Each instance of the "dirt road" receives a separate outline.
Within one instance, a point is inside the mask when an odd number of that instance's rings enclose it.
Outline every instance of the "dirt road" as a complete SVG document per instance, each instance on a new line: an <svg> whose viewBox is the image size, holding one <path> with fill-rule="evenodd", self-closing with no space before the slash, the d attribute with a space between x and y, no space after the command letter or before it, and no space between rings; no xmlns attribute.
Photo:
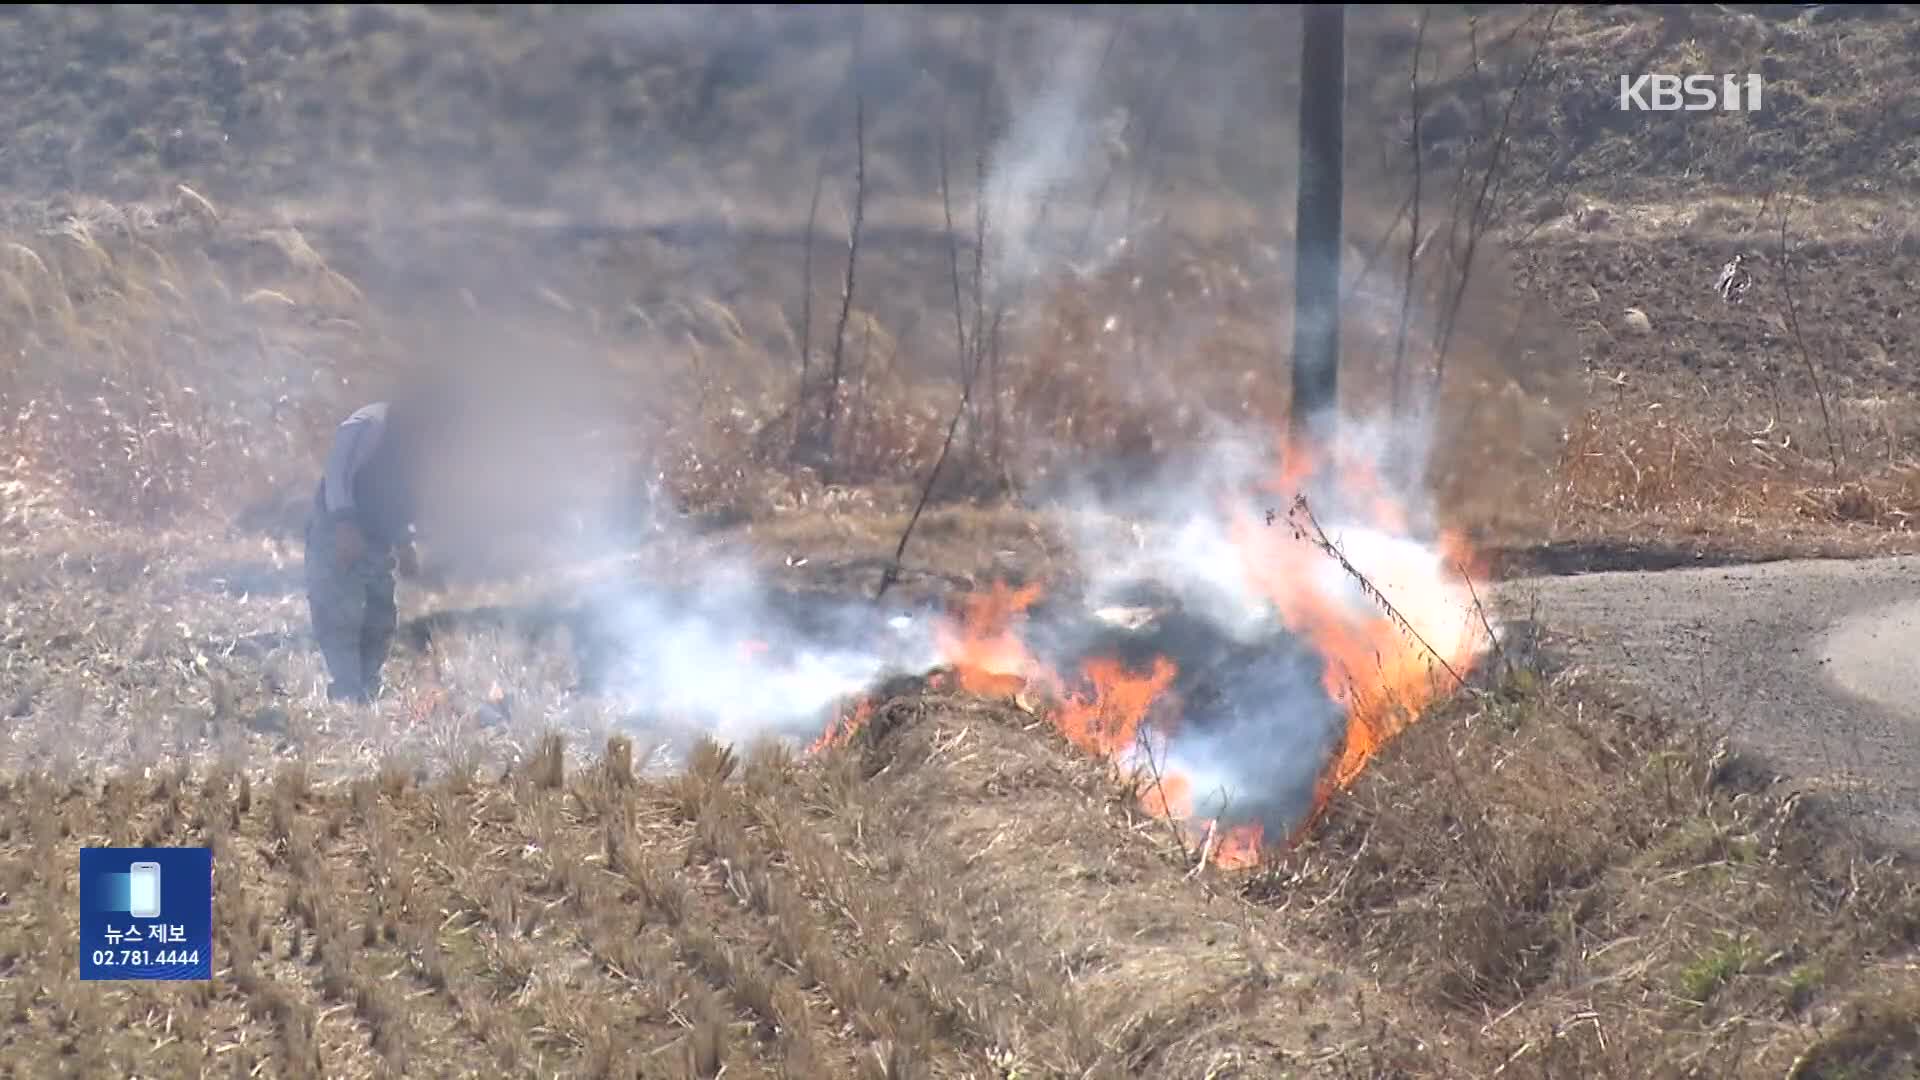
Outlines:
<svg viewBox="0 0 1920 1080"><path fill-rule="evenodd" d="M1920 557L1861 561L1799 561L1664 572L1626 572L1515 580L1504 585L1501 597L1510 610L1523 611L1536 596L1545 630L1542 644L1588 666L1618 674L1662 707L1724 726L1738 745L1758 751L1798 786L1834 796L1895 839L1920 845L1920 632Z"/></svg>

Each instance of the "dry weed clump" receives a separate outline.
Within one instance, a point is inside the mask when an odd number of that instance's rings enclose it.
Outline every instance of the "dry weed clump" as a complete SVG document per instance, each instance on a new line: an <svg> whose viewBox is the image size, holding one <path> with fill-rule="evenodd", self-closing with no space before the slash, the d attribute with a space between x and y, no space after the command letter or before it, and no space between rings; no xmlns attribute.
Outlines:
<svg viewBox="0 0 1920 1080"><path fill-rule="evenodd" d="M1387 979L1407 986L1460 1040L1461 1065L1525 1076L1638 1076L1678 1074L1712 1055L1738 1054L1745 1070L1777 1075L1821 1061L1824 1075L1912 1058L1910 1050L1878 1045L1887 1011L1920 992L1911 963L1920 940L1920 880L1910 860L1864 847L1806 797L1770 790L1757 767L1695 729L1650 718L1579 676L1545 679L1521 670L1496 689L1410 728L1332 809L1308 843L1254 879L1250 891L1338 949L1363 956Z"/></svg>
<svg viewBox="0 0 1920 1080"><path fill-rule="evenodd" d="M1864 544L1910 534L1920 513L1920 431L1906 430L1899 405L1877 399L1837 404L1835 422L1842 442L1852 450L1837 468L1822 439L1822 420L1812 406L1788 406L1749 397L1708 405L1621 389L1608 395L1569 429L1553 492L1554 532L1564 535L1616 535L1624 529L1642 535L1674 535L1710 538L1743 549L1790 543L1796 534L1856 535Z"/></svg>
<svg viewBox="0 0 1920 1080"><path fill-rule="evenodd" d="M1285 292L1284 268L1247 243L1170 238L1112 260L1096 273L1037 284L1007 313L994 313L959 364L934 308L890 326L869 310L850 311L841 381L798 393L790 326L742 301L667 304L684 315L625 324L604 315L598 297L558 295L536 314L502 309L486 336L470 327L437 349L459 351L477 334L508 362L536 348L581 369L613 423L542 465L518 489L552 494L442 523L463 543L545 521L620 536L637 510L675 509L727 521L801 505L895 508L942 463L935 499L1043 495L1069 473L1116 485L1201 436L1213 418L1277 425L1287 402L1272 343L1285 338L1270 301ZM142 524L223 516L246 528L291 534L328 430L352 401L344 384L378 383L435 343L388 340L389 298L354 288L302 234L284 227L250 231L235 219L190 212L186 208L151 226L21 237L6 279L15 314L0 342L25 351L0 390L11 418L5 463L10 520L50 498L69 519ZM1847 413L1854 476L1816 476L1815 434L1799 416L1768 430L1759 404L1734 420L1699 418L1681 401L1610 402L1572 425L1558 465L1551 523L1454 490L1497 469L1517 483L1553 467L1538 447L1559 406L1538 403L1529 387L1542 378L1495 326L1509 314L1476 283L1453 345L1440 417L1449 514L1498 517L1522 533L1709 529L1783 513L1803 529L1899 530L1909 520L1914 450L1894 408ZM1429 326L1414 325L1409 353L1377 310L1375 266L1358 278L1343 395L1357 407L1388 402L1403 351L1414 383L1428 378ZM838 420L829 443L814 447L802 421L821 413L830 397ZM967 362L977 364L969 407L955 416ZM556 482L594 472L593 495ZM504 467L495 453L476 476Z"/></svg>
<svg viewBox="0 0 1920 1080"><path fill-rule="evenodd" d="M57 492L66 509L85 518L151 526L191 512L234 511L273 499L286 481L309 470L317 424L339 404L317 375L346 376L378 349L365 330L364 297L290 228L267 234L243 260L219 255L220 245L245 245L247 233L206 216L203 198L184 188L178 207L155 214L142 208L84 206L39 233L5 236L0 276L0 348L11 358L0 381L9 480L40 492Z"/></svg>

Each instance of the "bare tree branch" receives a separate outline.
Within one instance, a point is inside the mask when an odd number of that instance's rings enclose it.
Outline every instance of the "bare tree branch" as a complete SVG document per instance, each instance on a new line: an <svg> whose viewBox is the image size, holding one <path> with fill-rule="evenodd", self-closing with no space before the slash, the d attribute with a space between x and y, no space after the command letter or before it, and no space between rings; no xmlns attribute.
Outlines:
<svg viewBox="0 0 1920 1080"><path fill-rule="evenodd" d="M1363 593L1383 610L1390 622L1411 638L1434 659L1460 687L1468 686L1465 678L1435 649L1362 571L1354 565L1328 536L1312 511L1305 495L1296 495L1287 517L1296 537L1312 544L1338 563L1344 572L1359 585Z"/></svg>
<svg viewBox="0 0 1920 1080"><path fill-rule="evenodd" d="M866 192L864 94L855 91L855 138L856 148L854 194L849 232L849 251L839 314L836 327L834 348L825 404L821 442L825 467L831 471L834 430L841 383L844 370L846 331L855 296L856 271Z"/></svg>
<svg viewBox="0 0 1920 1080"><path fill-rule="evenodd" d="M813 250L818 211L824 183L825 169L824 153L817 165L805 231L803 235L802 300L800 335L800 373L794 407L794 422L793 447L798 450L803 440L803 427L809 388L812 335L812 312Z"/></svg>
<svg viewBox="0 0 1920 1080"><path fill-rule="evenodd" d="M1411 106L1411 158L1413 173L1408 208L1410 223L1399 323L1396 339L1391 389L1391 412L1397 418L1402 414L1405 389L1406 348L1417 264L1420 251L1422 185L1424 170L1424 150L1421 137L1423 105L1420 92L1420 68L1431 9L1423 5L1416 35L1409 86Z"/></svg>
<svg viewBox="0 0 1920 1080"><path fill-rule="evenodd" d="M950 181L949 135L944 108L937 145L942 202L951 275L953 307L959 363L958 373L963 382L967 375L968 340L962 296L959 245L959 238L954 222Z"/></svg>
<svg viewBox="0 0 1920 1080"><path fill-rule="evenodd" d="M1468 236L1458 275L1453 280L1453 293L1436 341L1432 392L1438 394L1443 379L1448 351L1456 328L1480 240L1493 223L1489 208L1503 181L1505 153L1511 142L1511 131L1515 108L1539 67L1560 11L1556 5L1549 13L1527 64L1509 94L1468 221Z"/></svg>
<svg viewBox="0 0 1920 1080"><path fill-rule="evenodd" d="M1836 476L1840 474L1845 453L1844 434L1836 431L1829 407L1828 395L1818 369L1804 340L1797 317L1788 244L1788 226L1791 209L1791 198L1782 199L1778 244L1778 250L1787 323L1799 356L1808 374L1820 409L1827 443L1832 474Z"/></svg>
<svg viewBox="0 0 1920 1080"><path fill-rule="evenodd" d="M964 311L957 231L953 219L947 133L944 114L939 142L943 211L948 233L948 245L956 336L956 348L961 378L961 394L947 426L941 446L920 493L914 509L900 535L892 559L885 568L872 599L877 603L897 580L903 567L904 553L950 455L962 419L968 415L981 362L980 336L983 332L979 317L984 306L982 294L987 217L985 193L985 113L990 93L991 79L981 92L979 137L982 143L976 158L976 244L972 269L975 322L970 336Z"/></svg>

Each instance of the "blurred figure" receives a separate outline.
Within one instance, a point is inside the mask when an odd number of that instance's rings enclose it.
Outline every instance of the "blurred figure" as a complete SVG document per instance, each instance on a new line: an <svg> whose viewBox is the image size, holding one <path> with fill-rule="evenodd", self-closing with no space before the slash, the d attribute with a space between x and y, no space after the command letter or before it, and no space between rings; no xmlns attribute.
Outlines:
<svg viewBox="0 0 1920 1080"><path fill-rule="evenodd" d="M329 698L335 701L371 702L380 690L379 676L397 626L395 569L411 579L418 574L418 559L413 537L428 438L428 411L418 398L368 404L351 414L337 427L306 529L305 573L312 628L330 673Z"/></svg>
<svg viewBox="0 0 1920 1080"><path fill-rule="evenodd" d="M1738 303L1753 284L1752 276L1746 265L1746 255L1736 253L1731 260L1723 266L1722 270L1715 283L1715 290L1723 297L1723 303Z"/></svg>

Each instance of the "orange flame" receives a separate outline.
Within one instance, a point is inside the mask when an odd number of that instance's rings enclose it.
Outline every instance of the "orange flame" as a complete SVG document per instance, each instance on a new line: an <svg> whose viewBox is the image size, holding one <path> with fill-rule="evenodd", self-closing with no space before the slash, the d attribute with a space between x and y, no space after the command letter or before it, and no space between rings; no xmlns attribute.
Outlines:
<svg viewBox="0 0 1920 1080"><path fill-rule="evenodd" d="M874 705L872 698L862 697L848 707L838 710L826 729L805 751L810 755L822 752L830 748L844 745L865 726L871 717Z"/></svg>
<svg viewBox="0 0 1920 1080"><path fill-rule="evenodd" d="M1264 829L1258 823L1229 827L1217 840L1212 856L1215 865L1231 870L1248 868L1257 864L1260 857Z"/></svg>
<svg viewBox="0 0 1920 1080"><path fill-rule="evenodd" d="M1446 570L1450 564L1471 575L1479 570L1463 536L1443 529L1430 567L1386 567L1385 572L1401 571L1390 581L1368 580L1386 599L1359 593L1360 585L1312 536L1299 535L1294 528L1261 528L1243 513L1237 514L1229 529L1249 578L1274 607L1289 630L1309 641L1324 661L1323 688L1346 711L1346 732L1339 752L1320 780L1310 821L1319 814L1334 791L1352 784L1372 757L1448 687L1446 679L1465 676L1488 642L1481 626L1468 622L1472 595ZM1342 454L1337 467L1338 482L1351 504L1370 511L1358 524L1387 539L1404 541L1409 528L1405 508L1385 491L1372 465L1353 454ZM1270 490L1279 495L1296 485L1315 457L1296 448Z"/></svg>
<svg viewBox="0 0 1920 1080"><path fill-rule="evenodd" d="M1109 762L1128 766L1139 778L1141 808L1151 816L1176 821L1197 847L1215 823L1192 820L1191 784L1184 776L1159 769L1153 755L1141 753L1157 727L1164 738L1171 718L1162 716L1157 726L1148 723L1179 673L1173 659L1158 655L1144 672L1131 670L1114 658L1094 658L1081 667L1082 691L1066 691L1057 675L1034 658L1012 626L1040 592L1034 585L1016 591L997 581L988 591L964 597L960 617L938 624L935 637L961 688L975 693L1010 693L1033 687L1047 693L1056 701L1049 718L1063 737L1080 749ZM1212 850L1215 864L1233 869L1256 863L1260 846L1260 827L1252 825L1221 830Z"/></svg>
<svg viewBox="0 0 1920 1080"><path fill-rule="evenodd" d="M1129 672L1116 660L1096 659L1085 664L1082 675L1092 688L1088 695L1069 695L1052 718L1054 723L1071 743L1088 752L1106 758L1122 757L1136 746L1142 724L1151 709L1175 678L1178 670L1172 660L1157 656L1148 674Z"/></svg>
<svg viewBox="0 0 1920 1080"><path fill-rule="evenodd" d="M1264 523L1244 510L1229 510L1228 535L1248 580L1291 632L1308 642L1324 660L1323 688L1346 714L1345 739L1317 783L1313 811L1288 841L1289 845L1317 818L1334 792L1353 783L1373 756L1447 687L1446 670L1463 677L1487 643L1483 624L1468 624L1471 601L1447 567L1480 573L1462 536L1444 531L1432 547L1409 541L1409 515L1368 461L1344 448L1333 456L1333 472L1347 509L1361 518L1342 522L1366 531L1384 566L1345 552L1338 538L1303 532L1268 515ZM1179 672L1172 658L1156 657L1145 671L1130 670L1113 658L1093 659L1079 672L1084 690L1070 693L1056 674L1034 656L1016 626L1042 591L1036 583L1017 588L996 581L989 589L964 596L959 616L936 624L936 642L959 689L975 694L1008 695L1031 689L1052 698L1051 720L1064 738L1087 753L1132 770L1142 779L1140 805L1150 816L1172 820L1219 868L1236 869L1258 864L1265 840L1260 824L1225 825L1194 818L1190 779L1161 768L1150 744L1172 738L1177 709L1164 699ZM1296 449L1282 454L1267 487L1285 497L1305 486L1320 466L1319 456ZM842 743L870 714L871 701L839 715L815 748ZM1365 589L1325 546L1333 545L1368 578Z"/></svg>
<svg viewBox="0 0 1920 1080"><path fill-rule="evenodd" d="M1183 775L1170 773L1161 776L1147 784L1141 795L1141 807L1152 817L1181 819L1187 816L1191 806L1190 783Z"/></svg>
<svg viewBox="0 0 1920 1080"><path fill-rule="evenodd" d="M935 628L936 642L942 654L954 668L963 691L984 695L1015 693L1043 670L1011 625L1040 597L1040 586L1034 583L1014 590L998 580L985 593L972 593L964 598L964 612L957 625L943 619Z"/></svg>

